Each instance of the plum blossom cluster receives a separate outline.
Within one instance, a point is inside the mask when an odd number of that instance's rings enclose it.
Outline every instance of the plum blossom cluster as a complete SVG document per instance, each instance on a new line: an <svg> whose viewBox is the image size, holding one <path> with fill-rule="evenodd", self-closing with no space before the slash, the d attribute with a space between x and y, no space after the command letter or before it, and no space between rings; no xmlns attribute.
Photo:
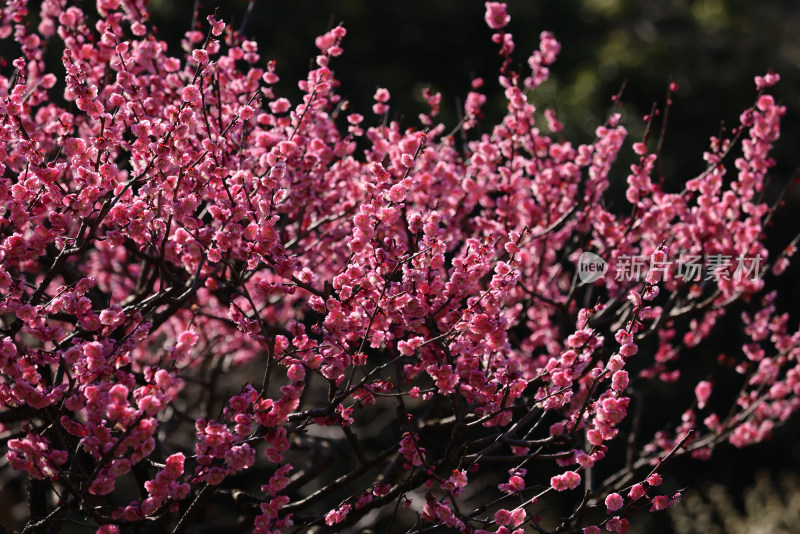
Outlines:
<svg viewBox="0 0 800 534"><path fill-rule="evenodd" d="M726 440L738 448L761 441L800 408L800 333L790 327L765 281L784 272L795 242L774 257L764 245L764 231L774 210L762 197L783 110L767 92L780 78L774 73L755 78L758 96L728 137L711 138L706 170L673 193L655 184L656 155L643 138L632 145L636 162L626 173L629 216L609 212L604 201L616 158L628 147L621 115L615 109L589 144L564 141L556 111L535 105L536 88L546 81L561 45L546 31L519 71L507 5L487 1L485 18L502 61L497 81L506 98L506 113L496 125L483 124L486 81L474 79L463 107L464 147L436 119L443 97L427 90L419 126L396 121L389 90L378 88L370 114L350 111L330 64L343 53L346 30L339 25L316 39L317 54L295 102L275 95L280 69L260 55L257 44L212 15L186 33L177 52L158 39L143 0L97 0L95 11L63 0L44 0L33 14L24 0L8 0L0 10L0 39L14 39L22 54L0 72L0 446L6 469L28 479L29 516L1 528L54 531L78 521L103 534L134 532L191 532L201 524L265 534L375 528L390 532L441 527L468 534L542 532L626 532L637 511L663 511L681 496L661 478L673 457L690 455L701 461ZM682 374L682 353L703 343L735 302L746 302L742 354L720 358L719 372L733 374L743 386L734 398L715 391L713 378L697 382ZM682 384L696 395L652 436L638 436L631 461L617 466L609 449L626 446L624 423L638 401L632 392L654 381ZM757 276L693 280L665 275L664 258L679 253L700 257L761 258ZM625 258L646 257L643 276L576 285L576 259L590 249L618 266ZM552 524L542 517L556 491L572 502L572 512ZM60 63L45 60L44 46L60 48ZM601 462L607 479L586 476Z"/></svg>

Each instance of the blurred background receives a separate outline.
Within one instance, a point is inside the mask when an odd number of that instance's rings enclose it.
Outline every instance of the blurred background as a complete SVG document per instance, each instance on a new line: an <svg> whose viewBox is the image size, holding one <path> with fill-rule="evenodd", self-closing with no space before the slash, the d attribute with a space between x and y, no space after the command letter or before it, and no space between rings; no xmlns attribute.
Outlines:
<svg viewBox="0 0 800 534"><path fill-rule="evenodd" d="M739 112L754 101L753 77L772 68L784 79L775 91L795 115L800 105L800 37L800 3L786 0L588 0L512 1L507 2L512 20L508 28L515 36L515 61L521 68L544 30L552 31L563 45L550 82L536 93L534 100L557 108L567 127L565 136L576 141L587 141L607 115L611 98L627 80L623 99L631 112L625 114L631 132L641 132L641 119L655 100L662 105L670 78L681 85L670 120L666 174L684 175L704 168L700 153L709 136L718 133L722 121L736 124ZM367 116L376 87L386 87L392 94L393 111L410 126L419 126L416 115L426 109L420 93L425 86L443 92L441 120L452 125L474 77L484 77L490 100L488 110L496 118L503 110L502 92L497 91L496 74L500 63L490 30L483 21L484 3L478 0L453 0L385 2L370 0L294 0L290 2L255 1L244 26L245 34L260 44L262 57L276 60L284 83L280 88L286 95L299 94L293 81L303 78L316 51L312 39L335 24L343 23L349 32L343 44L345 53L332 64L342 84L341 93ZM162 32L161 38L176 41L192 19L191 1L151 0L151 8ZM202 15L215 11L239 28L248 9L248 0L202 0L199 4ZM787 118L787 133L798 134L797 121Z"/></svg>

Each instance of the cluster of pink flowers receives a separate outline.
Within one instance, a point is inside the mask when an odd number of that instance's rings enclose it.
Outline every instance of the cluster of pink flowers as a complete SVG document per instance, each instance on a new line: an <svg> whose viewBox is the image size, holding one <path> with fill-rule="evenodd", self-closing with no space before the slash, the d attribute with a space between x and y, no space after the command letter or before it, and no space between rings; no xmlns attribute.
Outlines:
<svg viewBox="0 0 800 534"><path fill-rule="evenodd" d="M474 79L463 109L466 145L460 149L451 130L435 122L443 96L427 90L419 127L392 120L389 90L375 91L372 119L352 110L339 94L331 62L343 53L346 30L339 25L316 39L318 52L297 104L275 96L278 66L260 57L257 44L213 16L186 33L178 56L157 38L143 0L99 0L94 14L60 0L43 0L35 28L25 0L9 0L0 10L0 38L16 40L22 55L0 77L0 443L8 467L36 480L30 498L44 506L29 517L29 526L81 519L100 533L190 528L218 505L244 519L236 527L264 534L360 524L443 525L462 533L523 533L527 524L547 533L540 514L551 492L563 492L575 505L558 530L624 533L637 510L661 511L679 501L675 490L655 491L671 457L688 454L704 460L725 440L738 447L761 441L800 408L800 337L765 290L764 277L781 275L796 243L773 259L763 241L774 208L761 199L784 109L766 91L780 79L774 72L755 79L759 96L727 138L711 138L706 171L670 192L654 177L658 157L647 137L632 144L637 160L627 175L628 216L609 211L605 200L614 161L625 148L627 131L616 109L596 131L594 142L577 146L557 135L563 127L554 110L535 105L535 88L546 81L561 45L546 31L520 73L506 4L487 1L485 18L502 60L498 80L508 111L498 124L478 128L486 100L484 79ZM622 257L647 256L655 266L678 253L765 258L762 276L692 283L653 267L642 281L607 279L578 285L575 261L586 250L607 258L612 270ZM681 352L703 342L735 301L752 306L742 317L747 341L731 366L742 378L736 398L721 398L710 380L690 382L681 372ZM645 442L626 465L614 465L608 449L626 446L618 434L636 401L631 392L649 381L681 382L695 399ZM43 55L44 42L62 45L61 63L51 66ZM615 474L602 482L584 475L600 463ZM727 178L732 147L742 147Z"/></svg>

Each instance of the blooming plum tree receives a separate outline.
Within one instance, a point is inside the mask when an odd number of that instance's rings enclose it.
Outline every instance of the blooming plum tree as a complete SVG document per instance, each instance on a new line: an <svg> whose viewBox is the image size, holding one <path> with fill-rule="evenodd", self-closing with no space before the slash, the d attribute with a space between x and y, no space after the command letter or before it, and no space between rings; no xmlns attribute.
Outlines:
<svg viewBox="0 0 800 534"><path fill-rule="evenodd" d="M757 99L728 137L711 138L706 171L669 193L654 177L658 157L647 140L656 112L646 118L648 135L632 145L637 160L628 174L624 215L607 207L612 164L625 148L626 129L616 108L591 143L575 146L559 136L562 126L551 108L539 113L529 96L546 79L561 45L545 31L524 72L515 71L506 5L487 1L485 18L499 49L507 112L497 125L482 124L482 79L474 80L456 131L435 122L442 95L425 92L430 109L413 128L392 119L390 91L377 89L371 119L351 110L339 94L331 62L343 52L344 27L337 26L315 40L319 51L297 104L275 96L277 65L262 60L256 44L211 15L204 31L187 31L178 55L157 38L142 0L98 0L92 13L62 0L44 0L37 19L23 0L8 0L0 14L0 38L15 41L21 53L0 79L0 442L6 460L0 469L26 473L29 512L22 532L67 532L77 521L101 532L195 532L203 522L263 533L349 531L378 525L387 532L625 532L635 511L660 511L677 502L680 492L660 487L670 460L683 454L706 459L724 440L740 447L763 440L798 409L800 334L790 328L763 279L783 272L796 243L771 256L763 232L774 210L762 197L783 110L767 92L779 75L756 77ZM716 323L738 302L746 302L742 357L732 357L742 391L727 399L715 390L715 379L694 380L680 355L708 339ZM635 392L657 382L678 383L697 398L651 437L637 433ZM582 284L579 257L590 251L607 262L605 275ZM571 510L550 526L539 513L558 491ZM47 61L45 48L62 50L60 66Z"/></svg>

